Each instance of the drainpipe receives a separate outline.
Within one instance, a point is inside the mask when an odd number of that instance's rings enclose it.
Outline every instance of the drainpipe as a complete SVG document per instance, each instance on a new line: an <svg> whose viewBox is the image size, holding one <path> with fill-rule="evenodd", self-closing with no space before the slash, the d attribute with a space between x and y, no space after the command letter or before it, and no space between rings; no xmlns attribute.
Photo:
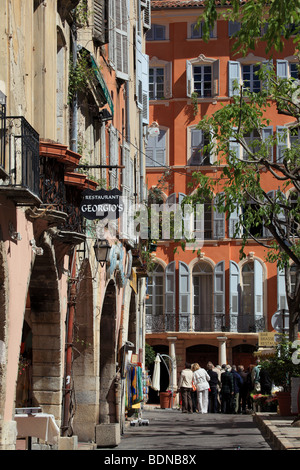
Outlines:
<svg viewBox="0 0 300 470"><path fill-rule="evenodd" d="M72 381L71 379L72 375L73 343L73 332L75 313L76 297L77 291L76 284L77 286L76 271L76 249L74 249L72 260L71 273L69 296L68 305L68 312L66 321L67 325L66 332L67 336L66 345L66 364L65 368L64 391L63 414L63 418L62 435L69 437L72 433L72 429L69 435L70 404L71 406Z"/></svg>
<svg viewBox="0 0 300 470"><path fill-rule="evenodd" d="M142 203L144 200L144 164L143 143L143 129L142 112L140 112L139 115L139 143L140 163L140 201L138 202Z"/></svg>
<svg viewBox="0 0 300 470"><path fill-rule="evenodd" d="M72 112L71 135L71 150L77 153L78 147L78 95L76 89L72 101ZM75 71L77 64L77 34L76 21L73 21L71 28L72 46L73 64L73 68Z"/></svg>

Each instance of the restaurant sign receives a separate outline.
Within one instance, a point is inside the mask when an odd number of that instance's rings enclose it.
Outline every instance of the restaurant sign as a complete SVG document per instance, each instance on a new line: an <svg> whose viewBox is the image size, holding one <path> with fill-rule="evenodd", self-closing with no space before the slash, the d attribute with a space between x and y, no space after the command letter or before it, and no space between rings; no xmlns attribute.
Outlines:
<svg viewBox="0 0 300 470"><path fill-rule="evenodd" d="M83 196L80 207L81 212L84 217L90 220L109 218L110 219L118 219L125 208L122 199L122 195L121 191L116 188L111 190L107 190L101 189L96 191L88 189L83 192L82 196Z"/></svg>

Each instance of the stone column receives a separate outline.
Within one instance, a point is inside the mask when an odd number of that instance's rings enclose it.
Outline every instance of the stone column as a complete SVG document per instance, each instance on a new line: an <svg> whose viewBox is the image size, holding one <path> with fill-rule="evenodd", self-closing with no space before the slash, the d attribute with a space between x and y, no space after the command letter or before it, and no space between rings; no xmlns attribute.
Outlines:
<svg viewBox="0 0 300 470"><path fill-rule="evenodd" d="M223 336L221 337L217 337L217 339L219 342L219 353L218 357L219 359L219 363L222 367L222 364L226 364L227 363L226 346L227 337L223 337Z"/></svg>
<svg viewBox="0 0 300 470"><path fill-rule="evenodd" d="M172 387L175 392L177 389L177 369L176 356L175 345L177 338L178 337L168 337L169 345L169 356L172 358L173 362L173 369L171 370L170 377L170 388Z"/></svg>

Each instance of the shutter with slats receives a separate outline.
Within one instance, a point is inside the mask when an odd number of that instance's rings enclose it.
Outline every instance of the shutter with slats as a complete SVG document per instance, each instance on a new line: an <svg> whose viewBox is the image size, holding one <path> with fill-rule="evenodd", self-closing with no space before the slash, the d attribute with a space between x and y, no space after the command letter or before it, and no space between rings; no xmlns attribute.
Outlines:
<svg viewBox="0 0 300 470"><path fill-rule="evenodd" d="M288 307L286 295L285 276L285 271L281 269L277 269L277 309L278 311L284 309L288 310Z"/></svg>
<svg viewBox="0 0 300 470"><path fill-rule="evenodd" d="M255 318L256 320L262 318L263 314L263 269L261 264L258 260L254 260L254 293L255 299L254 312Z"/></svg>
<svg viewBox="0 0 300 470"><path fill-rule="evenodd" d="M215 331L220 331L223 325L223 317L225 313L225 262L221 261L215 266L214 273L214 308L215 322L214 320Z"/></svg>
<svg viewBox="0 0 300 470"><path fill-rule="evenodd" d="M175 330L175 306L176 299L175 295L176 289L176 281L175 277L176 269L175 271L176 265L175 261L168 263L165 272L166 277L165 282L165 305L166 319L165 317L166 325L166 330L169 331Z"/></svg>
<svg viewBox="0 0 300 470"><path fill-rule="evenodd" d="M235 82L240 83L240 63L236 61L229 61L228 64L228 70L229 84L228 82L229 90L229 96L231 96L239 94L239 90L235 87Z"/></svg>
<svg viewBox="0 0 300 470"><path fill-rule="evenodd" d="M225 213L223 212L219 212L217 208L217 203L220 196L218 195L217 195L214 200L214 213L213 211L214 219L214 238L219 239L224 238L225 236Z"/></svg>
<svg viewBox="0 0 300 470"><path fill-rule="evenodd" d="M149 56L145 54L142 54L142 98L143 120L143 124L149 124Z"/></svg>
<svg viewBox="0 0 300 470"><path fill-rule="evenodd" d="M277 76L278 78L287 79L288 77L288 62L289 61L280 59L276 61L276 70Z"/></svg>
<svg viewBox="0 0 300 470"><path fill-rule="evenodd" d="M262 138L263 142L270 142L267 149L270 161L273 162L273 142L271 138L273 135L273 127L271 126L267 126L269 127L262 128Z"/></svg>
<svg viewBox="0 0 300 470"><path fill-rule="evenodd" d="M143 86L142 82L143 76L143 64L142 43L142 38L139 32L138 24L136 24L136 58L136 90L137 104L139 109L142 109L143 105Z"/></svg>
<svg viewBox="0 0 300 470"><path fill-rule="evenodd" d="M186 62L186 82L187 92L186 92L188 97L191 97L192 91L192 65L190 61L188 59Z"/></svg>
<svg viewBox="0 0 300 470"><path fill-rule="evenodd" d="M146 5L143 11L143 25L146 30L149 30L151 27L151 0L145 0Z"/></svg>
<svg viewBox="0 0 300 470"><path fill-rule="evenodd" d="M277 126L276 129L276 141L277 139L276 148L276 159L277 163L281 163L283 162L284 154L288 144L286 143L288 142L287 135L287 128L283 126Z"/></svg>
<svg viewBox="0 0 300 470"><path fill-rule="evenodd" d="M108 32L106 14L107 11L106 0L94 0L94 20L93 37L99 44L104 44L108 42Z"/></svg>
<svg viewBox="0 0 300 470"><path fill-rule="evenodd" d="M179 261L179 331L189 331L190 327L190 275L188 266L183 262Z"/></svg>
<svg viewBox="0 0 300 470"><path fill-rule="evenodd" d="M229 277L229 303L230 325L230 330L237 332L238 317L237 319L240 309L240 273L239 266L234 262L230 260Z"/></svg>
<svg viewBox="0 0 300 470"><path fill-rule="evenodd" d="M128 80L129 51L128 34L128 27L129 21L127 7L127 2L123 0L115 0L115 45L116 49L115 53L116 57L115 61L116 63L116 73L117 77L124 80Z"/></svg>

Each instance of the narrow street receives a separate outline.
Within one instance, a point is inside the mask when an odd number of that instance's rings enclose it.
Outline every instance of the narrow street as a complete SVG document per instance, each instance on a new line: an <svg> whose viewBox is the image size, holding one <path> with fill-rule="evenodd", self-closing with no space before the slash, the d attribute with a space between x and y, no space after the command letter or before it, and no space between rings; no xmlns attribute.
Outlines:
<svg viewBox="0 0 300 470"><path fill-rule="evenodd" d="M113 450L117 452L128 450L158 451L159 450L176 452L176 451L225 450L246 450L250 451L265 450L272 450L261 434L253 420L252 415L199 414L183 414L177 410L172 410L168 409L162 410L157 409L152 411L144 411L141 418L149 420L149 425L138 425L126 427L125 433L122 437L120 445Z"/></svg>

